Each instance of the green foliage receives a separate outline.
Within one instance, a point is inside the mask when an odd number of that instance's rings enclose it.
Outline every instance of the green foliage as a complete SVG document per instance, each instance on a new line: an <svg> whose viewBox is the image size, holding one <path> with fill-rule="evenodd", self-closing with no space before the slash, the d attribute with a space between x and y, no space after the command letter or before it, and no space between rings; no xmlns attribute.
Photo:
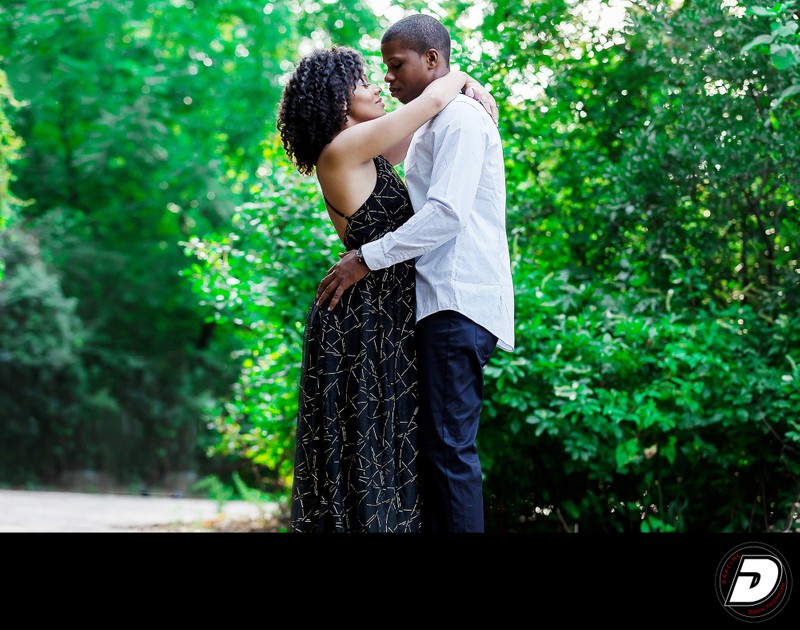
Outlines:
<svg viewBox="0 0 800 630"><path fill-rule="evenodd" d="M217 337L180 274L184 260L180 243L194 230L205 231L228 220L235 205L248 196L246 168L260 163L263 138L280 90L276 80L298 37L288 4L255 5L244 0L209 4L171 1L170 2L6 1L0 11L0 58L16 97L26 105L7 114L25 146L15 166L17 196L29 202L18 217L40 243L41 256L66 296L72 299L83 330L80 358L86 382L79 443L62 444L62 449L84 453L58 466L99 464L117 473L152 481L168 470L203 466L208 439L203 412L208 401L220 395L235 377L235 366L228 362L233 343ZM16 400L14 422L21 422L33 412ZM288 25L274 32L273 19Z"/></svg>
<svg viewBox="0 0 800 630"><path fill-rule="evenodd" d="M492 359L485 422L479 437L495 528L632 531L731 531L797 528L794 506L798 493L794 366L798 295L796 243L800 226L793 210L798 190L796 110L771 105L783 90L784 80L767 59L738 54L759 26L729 7L696 3L635 3L623 25L604 31L561 2L540 3L529 13L512 12L511 3L497 2L482 33L497 46L494 85L511 108L501 120L508 143L509 208L516 253L518 350ZM541 94L531 102L520 101L521 85ZM504 41L504 32L531 33L518 41Z"/></svg>
<svg viewBox="0 0 800 630"><path fill-rule="evenodd" d="M487 368L488 386L479 441L495 527L542 531L740 531L796 528L796 481L800 468L797 414L797 340L777 338L765 354L762 335L772 332L749 307L670 312L666 295L644 303L630 292L624 293L612 285L574 283L567 273L548 274L521 260L514 271L527 277L526 288L517 295L519 347L515 353L495 355ZM796 329L797 320L782 322L782 329Z"/></svg>
<svg viewBox="0 0 800 630"><path fill-rule="evenodd" d="M759 26L724 5L636 3L623 24L606 29L591 25L578 3L538 2L522 13L513 2L491 2L480 30L470 31L455 24L465 7L457 2L443 4L441 16L457 35L454 60L494 88L501 105L501 130L506 141L509 223L512 236L519 345L513 354L497 352L487 368L486 401L479 440L491 527L497 530L588 531L735 531L797 528L793 505L798 494L797 340L796 219L793 212L798 185L795 113L777 103L784 79L769 60L739 52ZM334 261L331 236L316 189L287 172L279 152L266 155L264 201L242 207L229 234L189 241L187 249L202 263L192 268L195 285L218 322L233 323L238 335L258 334L242 357L240 381L217 415L221 451L264 464L290 487L295 405L305 310L325 267ZM268 233L273 235L270 259L263 257Z"/></svg>
<svg viewBox="0 0 800 630"><path fill-rule="evenodd" d="M300 177L277 151L277 143L268 157L268 178L255 194L256 201L241 206L233 217L231 232L185 242L186 252L199 260L186 272L203 298L202 304L210 311L208 319L222 326L240 341L242 349L236 356L240 366L240 376L230 396L213 409L215 427L221 435L216 451L226 455L240 455L278 474L274 481L279 484L291 476L294 453L294 425L297 409L303 332L306 316L316 289L340 246L321 205L315 179Z"/></svg>
<svg viewBox="0 0 800 630"><path fill-rule="evenodd" d="M192 485L191 490L197 492L205 492L208 497L216 502L216 508L218 513L222 513L225 504L229 501L234 499L235 495L235 490L224 484L217 475L208 475Z"/></svg>
<svg viewBox="0 0 800 630"><path fill-rule="evenodd" d="M27 367L52 368L59 369L77 362L82 333L75 313L77 300L63 297L57 278L44 265L33 241L29 235L8 230L3 235L3 249L7 250L4 257L9 260L11 275L2 286L0 333L4 341L2 352L5 361L12 361Z"/></svg>
<svg viewBox="0 0 800 630"><path fill-rule="evenodd" d="M3 430L0 445L0 478L19 484L29 480L55 481L63 471L94 468L123 479L154 481L164 472L197 468L210 439L198 434L197 421L210 394L198 390L197 384L203 384L212 392L214 385L208 380L214 366L203 365L204 357L198 353L179 362L173 356L162 362L147 362L131 353L104 353L86 347L91 334L78 314L77 298L65 296L58 274L44 260L33 234L13 228L0 234L0 256L8 262L7 279L0 286L0 396L3 403Z"/></svg>
<svg viewBox="0 0 800 630"><path fill-rule="evenodd" d="M266 518L273 505L277 502L279 509L285 510L285 497L261 491L257 488L250 487L238 473L234 471L231 476L231 483L226 483L216 474L209 475L201 479L192 485L191 490L195 492L204 492L208 497L216 502L217 512L221 514L227 502L238 499L253 504L259 511L262 519Z"/></svg>
<svg viewBox="0 0 800 630"><path fill-rule="evenodd" d="M69 455L66 446L72 443L79 423L78 416L86 376L80 360L81 346L85 332L76 313L76 301L64 296L58 278L43 261L35 241L29 233L15 229L0 231L0 257L7 263L7 278L0 285L0 397L3 401L2 438L0 442L0 478L19 482L21 471L31 470L39 475L51 472L59 467Z"/></svg>
<svg viewBox="0 0 800 630"><path fill-rule="evenodd" d="M794 3L777 3L772 8L753 6L748 8L748 13L760 17L768 18L770 22L770 33L757 36L742 48L742 54L752 49L765 50L778 70L790 71L793 79L793 84L783 90L771 107L776 108L787 98L800 94L800 85L798 73L800 69L800 36Z"/></svg>
<svg viewBox="0 0 800 630"><path fill-rule="evenodd" d="M265 492L259 489L248 486L238 473L234 472L232 475L232 480L236 489L241 499L253 505L259 510L261 518L265 520L272 505L277 503L279 508L285 513L286 509L286 498L284 495Z"/></svg>
<svg viewBox="0 0 800 630"><path fill-rule="evenodd" d="M0 68L0 234L9 227L13 216L12 207L18 203L11 193L10 184L13 179L9 165L18 157L18 152L23 144L12 128L5 112L8 107L18 107L19 103L14 99L7 81L6 75ZM4 280L5 261L0 255L0 282Z"/></svg>
<svg viewBox="0 0 800 630"><path fill-rule="evenodd" d="M404 11L434 11L454 35L453 61L491 87L500 104L517 309L517 350L496 353L487 368L486 401L479 440L490 524L494 531L767 531L797 529L796 504L800 491L800 331L798 277L798 28L794 3L635 1L620 24L599 23L582 2L562 0L427 3L403 0ZM382 74L376 50L385 21L358 0L333 3L45 0L9 0L0 7L0 259L8 262L0 294L0 404L3 408L0 481L50 480L66 469L91 467L151 482L170 469L211 468L203 487L222 502L233 496L286 497L291 484L303 326L316 286L341 250L313 179L295 174L274 135L282 78L306 49L335 42L364 50L376 79Z"/></svg>

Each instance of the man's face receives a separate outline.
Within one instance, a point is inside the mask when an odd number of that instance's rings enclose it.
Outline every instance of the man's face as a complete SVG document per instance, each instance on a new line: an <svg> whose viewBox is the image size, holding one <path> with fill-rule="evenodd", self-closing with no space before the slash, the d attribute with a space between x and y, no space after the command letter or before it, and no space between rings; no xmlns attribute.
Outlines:
<svg viewBox="0 0 800 630"><path fill-rule="evenodd" d="M387 69L385 80L389 87L390 94L405 104L416 98L435 77L434 68L431 68L426 55L407 48L398 39L382 43L381 48L383 61Z"/></svg>

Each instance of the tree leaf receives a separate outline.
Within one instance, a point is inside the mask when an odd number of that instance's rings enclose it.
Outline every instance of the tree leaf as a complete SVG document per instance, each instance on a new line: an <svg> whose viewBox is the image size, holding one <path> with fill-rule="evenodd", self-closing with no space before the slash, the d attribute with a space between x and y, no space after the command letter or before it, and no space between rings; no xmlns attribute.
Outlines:
<svg viewBox="0 0 800 630"><path fill-rule="evenodd" d="M800 64L800 50L797 46L783 45L777 45L773 44L770 49L770 54L775 67L780 70L784 70L787 68Z"/></svg>
<svg viewBox="0 0 800 630"><path fill-rule="evenodd" d="M778 99L775 103L772 108L774 109L778 107L787 97L793 96L800 93L800 84L795 84L784 90L780 95Z"/></svg>
<svg viewBox="0 0 800 630"><path fill-rule="evenodd" d="M772 10L765 7L754 6L747 9L747 13L761 17L775 17L776 13Z"/></svg>
<svg viewBox="0 0 800 630"><path fill-rule="evenodd" d="M741 49L740 54L742 54L755 47L760 45L771 44L774 38L774 35L768 34L764 34L758 36L752 40Z"/></svg>

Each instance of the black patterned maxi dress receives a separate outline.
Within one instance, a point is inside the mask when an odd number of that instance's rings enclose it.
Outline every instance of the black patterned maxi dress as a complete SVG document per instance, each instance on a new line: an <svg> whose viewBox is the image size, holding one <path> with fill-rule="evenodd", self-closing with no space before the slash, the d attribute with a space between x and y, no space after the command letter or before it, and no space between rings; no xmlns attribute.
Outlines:
<svg viewBox="0 0 800 630"><path fill-rule="evenodd" d="M413 260L372 272L347 290L333 312L312 305L306 321L300 391L290 529L296 532L416 532L420 526L420 501L418 493L417 371L414 347L415 299L414 264ZM414 214L405 185L385 157L374 159L378 173L375 188L362 207L349 217L344 239L346 250L353 250L394 230Z"/></svg>

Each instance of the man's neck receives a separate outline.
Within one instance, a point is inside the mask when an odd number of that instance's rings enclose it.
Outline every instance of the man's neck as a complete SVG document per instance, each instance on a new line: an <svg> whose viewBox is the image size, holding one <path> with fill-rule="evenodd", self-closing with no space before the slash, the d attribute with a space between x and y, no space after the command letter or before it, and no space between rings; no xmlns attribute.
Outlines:
<svg viewBox="0 0 800 630"><path fill-rule="evenodd" d="M437 67L433 74L433 81L446 75L450 73L450 68L445 66L446 67Z"/></svg>

